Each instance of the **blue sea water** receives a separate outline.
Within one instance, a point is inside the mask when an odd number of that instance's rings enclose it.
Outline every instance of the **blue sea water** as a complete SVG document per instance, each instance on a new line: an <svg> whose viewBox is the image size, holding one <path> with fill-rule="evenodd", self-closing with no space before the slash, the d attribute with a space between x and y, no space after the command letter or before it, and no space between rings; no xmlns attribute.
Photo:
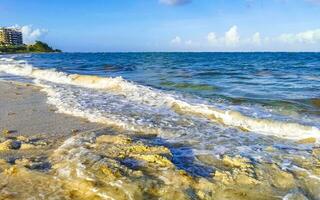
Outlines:
<svg viewBox="0 0 320 200"><path fill-rule="evenodd" d="M175 90L188 93L189 92L204 97L210 98L220 96L232 98L257 99L278 100L296 100L319 98L320 57L320 53L63 53L61 54L38 54L17 56L16 59L22 59L39 68L54 68L59 71L89 75L108 76L114 77L121 76L126 79L145 85L168 90Z"/></svg>
<svg viewBox="0 0 320 200"><path fill-rule="evenodd" d="M312 137L319 141L320 135L320 53L61 53L57 54L34 54L4 55L0 56L0 78L32 81L42 87L48 96L48 103L57 106L60 112L86 118L92 121L120 127L126 130L158 135L157 139L148 142L154 143L171 144L175 164L197 175L205 176L213 171L200 160L191 163L187 162L189 156L212 155L216 156L231 155L239 155L247 157L258 162L276 162L280 165L290 159L291 154L304 157L312 157L309 146L296 147L296 141ZM271 146L279 151L267 152L263 150ZM178 143L184 146L174 146Z"/></svg>
<svg viewBox="0 0 320 200"><path fill-rule="evenodd" d="M308 115L311 114L319 115L320 111L319 101L320 95L320 53L64 53L60 54L43 54L19 55L15 57L18 60L24 60L36 67L43 69L54 69L72 74L76 74L93 75L105 77L122 77L127 80L135 82L139 84L153 87L162 90L175 91L188 95L193 95L197 97L204 98L209 101L224 101L228 103L237 105L239 104L248 105L253 104L266 107L274 107L281 110L294 111Z"/></svg>

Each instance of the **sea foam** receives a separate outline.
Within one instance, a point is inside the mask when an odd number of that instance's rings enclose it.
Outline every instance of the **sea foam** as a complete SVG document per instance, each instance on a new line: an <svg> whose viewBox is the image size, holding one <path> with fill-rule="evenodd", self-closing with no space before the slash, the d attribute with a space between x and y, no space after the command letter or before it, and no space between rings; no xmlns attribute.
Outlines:
<svg viewBox="0 0 320 200"><path fill-rule="evenodd" d="M164 107L170 109L176 113L182 115L194 116L200 118L204 118L216 123L266 135L272 135L288 139L296 140L313 137L319 141L320 135L320 131L318 127L283 121L279 121L271 119L266 119L251 117L234 110L222 109L209 105L201 103L194 103L173 94L168 93L149 87L137 84L126 80L121 77L113 78L74 74L69 74L51 69L39 69L23 61L19 61L9 58L0 58L0 71L10 74L33 78L39 84L44 88L48 95L51 103L57 106L61 112L81 117L85 117L92 121L114 125L119 125L122 127L130 127L136 131L137 127L129 126L124 122L120 120L109 119L98 115L97 113L89 113L83 110L78 110L68 104L69 108L58 98L59 94L51 88L46 86L42 81L45 81L59 84L70 85L86 88L96 89L100 91L125 97L132 102L159 108ZM149 129L157 133L158 129Z"/></svg>

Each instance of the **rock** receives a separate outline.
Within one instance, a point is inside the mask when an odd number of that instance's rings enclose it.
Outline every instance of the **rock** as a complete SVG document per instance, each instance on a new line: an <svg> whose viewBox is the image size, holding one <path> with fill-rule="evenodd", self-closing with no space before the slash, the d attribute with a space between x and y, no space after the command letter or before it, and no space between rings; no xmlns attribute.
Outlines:
<svg viewBox="0 0 320 200"><path fill-rule="evenodd" d="M2 133L4 136L8 136L11 132L10 130L6 129L5 128L2 132Z"/></svg>
<svg viewBox="0 0 320 200"><path fill-rule="evenodd" d="M23 159L19 159L15 160L15 164L19 166L27 166L31 164L31 161L25 158L21 158Z"/></svg>
<svg viewBox="0 0 320 200"><path fill-rule="evenodd" d="M14 200L15 199L16 193L7 191L5 190L1 190L0 197L1 200L3 199L4 200Z"/></svg>
<svg viewBox="0 0 320 200"><path fill-rule="evenodd" d="M303 194L298 191L293 191L295 192L289 193L287 195L283 197L283 200L308 200L308 198L303 195Z"/></svg>
<svg viewBox="0 0 320 200"><path fill-rule="evenodd" d="M229 167L235 168L246 169L252 167L250 163L250 160L246 158L240 157L242 156L237 156L232 158L228 156L225 156L222 161L223 161L223 164Z"/></svg>
<svg viewBox="0 0 320 200"><path fill-rule="evenodd" d="M37 148L37 146L32 144L24 143L22 143L20 149L22 150L26 150L33 149Z"/></svg>
<svg viewBox="0 0 320 200"><path fill-rule="evenodd" d="M225 185L234 184L234 181L230 172L226 172L220 171L217 170L214 175L214 180L219 181L217 182L221 183Z"/></svg>
<svg viewBox="0 0 320 200"><path fill-rule="evenodd" d="M111 170L111 169L104 165L105 166L101 166L100 169L100 170L106 177L107 175L108 179L112 180L116 180L116 179L121 177L121 174L117 171L115 171L115 172Z"/></svg>
<svg viewBox="0 0 320 200"><path fill-rule="evenodd" d="M122 144L127 144L131 143L131 139L125 136L119 135L103 135L96 138L96 143L105 143Z"/></svg>
<svg viewBox="0 0 320 200"><path fill-rule="evenodd" d="M0 151L4 151L11 150L11 149L14 150L20 149L21 145L22 145L21 141L8 139L9 140L3 141L5 142L0 143Z"/></svg>
<svg viewBox="0 0 320 200"><path fill-rule="evenodd" d="M70 131L74 134L79 132L79 130L77 129L73 129Z"/></svg>
<svg viewBox="0 0 320 200"><path fill-rule="evenodd" d="M160 167L173 167L173 166L172 162L165 157L158 155L137 155L133 157L139 160L142 160L152 164L154 164Z"/></svg>
<svg viewBox="0 0 320 200"><path fill-rule="evenodd" d="M291 189L295 187L295 181L294 176L290 173L282 170L275 164L264 164L262 165L258 165L260 166L256 169L255 170L256 174L259 178L259 180L264 180L269 184L274 187L281 189L287 189L285 190Z"/></svg>
<svg viewBox="0 0 320 200"><path fill-rule="evenodd" d="M11 144L11 149L14 149L15 150L20 148L21 146L21 142L19 141L12 141Z"/></svg>
<svg viewBox="0 0 320 200"><path fill-rule="evenodd" d="M17 166L12 166L14 167L10 167L10 168L5 170L4 173L5 174L9 176L17 175L19 172L19 170Z"/></svg>
<svg viewBox="0 0 320 200"><path fill-rule="evenodd" d="M227 171L221 171L217 170L214 175L214 180L219 182L225 185L255 185L259 183L259 181L249 176L250 175L244 172L234 171L232 173Z"/></svg>
<svg viewBox="0 0 320 200"><path fill-rule="evenodd" d="M17 136L16 139L22 142L29 142L29 139L23 136Z"/></svg>
<svg viewBox="0 0 320 200"><path fill-rule="evenodd" d="M270 152L275 152L276 150L274 147L270 146L269 146L265 148L265 151Z"/></svg>
<svg viewBox="0 0 320 200"><path fill-rule="evenodd" d="M297 142L300 144L312 144L316 143L317 139L313 137L309 137L309 138L302 139Z"/></svg>
<svg viewBox="0 0 320 200"><path fill-rule="evenodd" d="M10 150L11 146L12 140L7 140L1 143L0 144L0 151L5 151Z"/></svg>
<svg viewBox="0 0 320 200"><path fill-rule="evenodd" d="M51 168L51 164L48 162L31 162L30 164L26 166L29 169L33 170L46 171L50 169Z"/></svg>
<svg viewBox="0 0 320 200"><path fill-rule="evenodd" d="M312 150L312 155L318 159L320 160L320 148L316 148Z"/></svg>
<svg viewBox="0 0 320 200"><path fill-rule="evenodd" d="M237 184L244 185L255 185L260 183L259 181L247 175L248 174L240 173L242 174L238 174L236 177L236 180Z"/></svg>
<svg viewBox="0 0 320 200"><path fill-rule="evenodd" d="M274 179L272 180L275 182L273 182L276 187L281 188L292 188L290 187L294 186L294 179L292 174L291 174L283 171L279 171L273 175Z"/></svg>

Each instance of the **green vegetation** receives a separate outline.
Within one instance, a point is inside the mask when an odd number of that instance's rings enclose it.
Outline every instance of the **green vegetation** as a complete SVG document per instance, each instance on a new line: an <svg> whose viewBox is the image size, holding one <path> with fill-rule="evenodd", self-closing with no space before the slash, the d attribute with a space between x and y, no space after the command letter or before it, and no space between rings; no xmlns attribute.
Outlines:
<svg viewBox="0 0 320 200"><path fill-rule="evenodd" d="M58 49L54 49L47 44L43 42L39 41L36 41L35 44L30 45L12 46L5 46L0 44L0 53L33 53L50 52L60 52L62 51Z"/></svg>

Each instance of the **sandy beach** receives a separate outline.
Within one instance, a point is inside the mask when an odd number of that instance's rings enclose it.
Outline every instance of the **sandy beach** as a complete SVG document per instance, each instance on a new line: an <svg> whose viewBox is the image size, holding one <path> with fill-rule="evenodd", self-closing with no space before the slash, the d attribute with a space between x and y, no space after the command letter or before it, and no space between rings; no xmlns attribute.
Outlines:
<svg viewBox="0 0 320 200"><path fill-rule="evenodd" d="M86 120L59 113L55 113L57 109L53 106L51 106L46 103L47 99L46 94L40 91L40 88L29 84L14 82L8 82L0 81L0 131L8 130L12 136L27 136L42 135L48 138L53 137L55 138L60 137L64 138L69 137L76 132L81 132L101 128L102 124L91 123Z"/></svg>

